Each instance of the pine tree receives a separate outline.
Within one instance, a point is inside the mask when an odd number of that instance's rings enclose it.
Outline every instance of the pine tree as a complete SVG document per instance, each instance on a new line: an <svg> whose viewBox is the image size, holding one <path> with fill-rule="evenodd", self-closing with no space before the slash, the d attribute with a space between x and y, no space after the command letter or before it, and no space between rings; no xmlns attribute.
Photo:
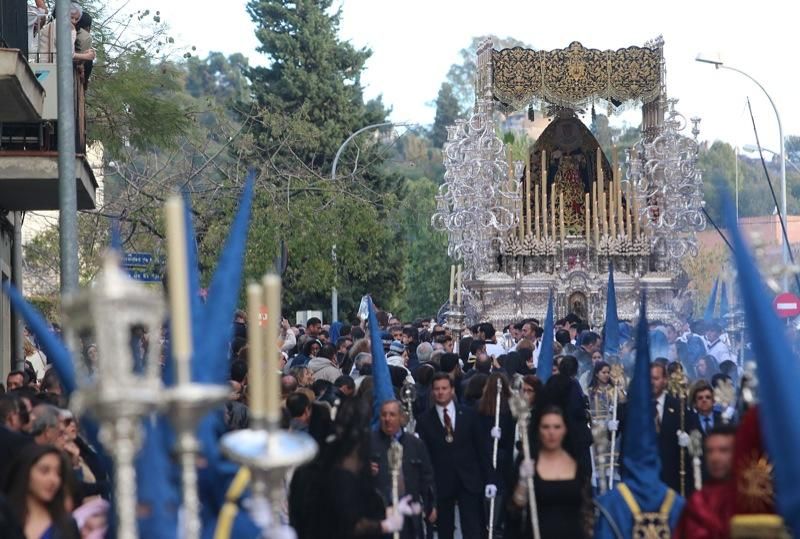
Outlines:
<svg viewBox="0 0 800 539"><path fill-rule="evenodd" d="M340 145L354 132L365 126L386 122L387 111L379 98L365 103L359 78L371 51L340 40L338 34L340 11L331 9L332 0L251 0L247 8L256 25L256 35L262 45L257 49L268 57L269 65L248 69L253 101L252 132L258 155L264 164L270 191L259 191L254 206L253 225L245 270L254 277L270 267L281 237L288 243L289 266L284 276L286 313L296 309L327 308L331 286L338 287L342 319L351 317L362 294L370 292L379 305L395 303L405 263L402 239L393 224L393 214L403 194L402 178L385 170L386 151L379 132L370 132L349 143L339 160L336 180L329 180L332 162ZM331 245L336 244L337 261L335 267L331 255Z"/></svg>
<svg viewBox="0 0 800 539"><path fill-rule="evenodd" d="M330 164L339 145L352 133L361 127L386 121L387 111L379 100L364 103L360 77L365 63L372 53L368 48L358 49L338 37L340 10L331 13L332 0L251 0L247 9L257 26L256 35L262 45L257 49L271 60L268 66L251 68L249 72L255 100L260 108L274 114L288 115L302 122L309 131L306 135L308 143L293 146L294 153L308 165L324 169ZM277 140L285 133L283 126L261 125L261 143Z"/></svg>
<svg viewBox="0 0 800 539"><path fill-rule="evenodd" d="M460 116L460 106L458 100L454 94L452 85L447 82L443 82L440 88L436 101L436 113L434 122L431 132L431 141L434 147L442 148L447 138L447 127L453 124Z"/></svg>

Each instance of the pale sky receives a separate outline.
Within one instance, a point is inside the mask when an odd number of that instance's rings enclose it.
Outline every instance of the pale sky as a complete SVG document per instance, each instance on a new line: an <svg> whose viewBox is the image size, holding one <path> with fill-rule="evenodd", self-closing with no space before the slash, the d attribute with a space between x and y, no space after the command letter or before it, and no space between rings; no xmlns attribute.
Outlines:
<svg viewBox="0 0 800 539"><path fill-rule="evenodd" d="M367 98L382 94L385 103L393 108L392 120L431 124L435 111L431 105L450 65L458 60L458 51L469 44L473 36L485 34L514 37L539 49L563 48L576 39L591 48L614 49L640 44L661 34L665 39L668 96L681 99L677 107L686 117L701 116L701 139L722 139L739 146L755 143L746 106L746 97L750 97L763 147L778 150L779 141L775 114L760 89L742 75L693 61L699 52L721 60L750 74L768 90L780 112L785 134L800 134L800 102L795 97L800 81L797 62L800 3L793 0L762 0L758 2L707 0L672 0L659 2L622 0L601 2L562 0L549 2L484 0L343 0L341 35L358 47L367 46L374 50L363 77ZM157 7L168 21L179 43L196 46L200 56L214 49L225 53L242 52L255 64L265 61L255 50L258 43L253 33L254 26L245 10L245 0L227 0L223 3L172 0ZM641 116L630 112L623 119L638 125ZM132 0L132 5L148 6L147 0Z"/></svg>

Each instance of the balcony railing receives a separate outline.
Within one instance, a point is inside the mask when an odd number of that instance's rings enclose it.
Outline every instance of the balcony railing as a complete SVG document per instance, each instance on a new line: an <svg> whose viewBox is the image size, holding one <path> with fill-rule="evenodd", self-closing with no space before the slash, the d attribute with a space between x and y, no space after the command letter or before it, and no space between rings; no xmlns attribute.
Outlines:
<svg viewBox="0 0 800 539"><path fill-rule="evenodd" d="M0 151L57 151L57 104L58 98L56 68L54 53L33 53L28 56L30 64L46 91L44 111L42 121L33 123L0 123ZM75 127L76 154L86 154L86 124L84 67L82 63L74 65Z"/></svg>

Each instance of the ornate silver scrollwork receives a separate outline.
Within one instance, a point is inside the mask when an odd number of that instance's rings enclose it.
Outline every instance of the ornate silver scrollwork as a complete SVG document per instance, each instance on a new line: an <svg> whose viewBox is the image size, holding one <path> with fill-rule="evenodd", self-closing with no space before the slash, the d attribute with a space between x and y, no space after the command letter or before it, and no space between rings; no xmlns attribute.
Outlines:
<svg viewBox="0 0 800 539"><path fill-rule="evenodd" d="M700 118L692 118L692 138L681 133L687 128L686 118L674 109L678 99L667 99L668 108L662 133L650 141L643 141L636 145L636 151L628 153L627 177L640 201L640 213L651 233L652 248L654 252L666 254L672 266L685 255L696 256L698 252L696 233L705 228L702 173L698 167L699 144L697 140Z"/></svg>
<svg viewBox="0 0 800 539"><path fill-rule="evenodd" d="M509 162L504 144L496 135L492 114L491 104L485 100L480 100L476 112L467 120L458 120L454 126L448 127L448 139L444 147L444 160L445 170L444 181L437 196L437 210L431 218L431 224L435 229L447 232L449 237L448 253L451 257L463 259L467 278L492 270L491 264L504 234L519 224L520 182L514 179L522 177L522 162L513 164L513 178L509 178Z"/></svg>

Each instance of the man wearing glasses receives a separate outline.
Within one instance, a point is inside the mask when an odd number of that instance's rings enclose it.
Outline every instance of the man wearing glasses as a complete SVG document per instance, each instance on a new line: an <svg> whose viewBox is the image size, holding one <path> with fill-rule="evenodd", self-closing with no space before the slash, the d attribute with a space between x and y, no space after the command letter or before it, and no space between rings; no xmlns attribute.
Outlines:
<svg viewBox="0 0 800 539"><path fill-rule="evenodd" d="M701 433L705 439L713 429L722 424L721 412L714 411L714 399L713 390L707 382L703 381L699 381L693 388L692 397L692 403L697 413Z"/></svg>

